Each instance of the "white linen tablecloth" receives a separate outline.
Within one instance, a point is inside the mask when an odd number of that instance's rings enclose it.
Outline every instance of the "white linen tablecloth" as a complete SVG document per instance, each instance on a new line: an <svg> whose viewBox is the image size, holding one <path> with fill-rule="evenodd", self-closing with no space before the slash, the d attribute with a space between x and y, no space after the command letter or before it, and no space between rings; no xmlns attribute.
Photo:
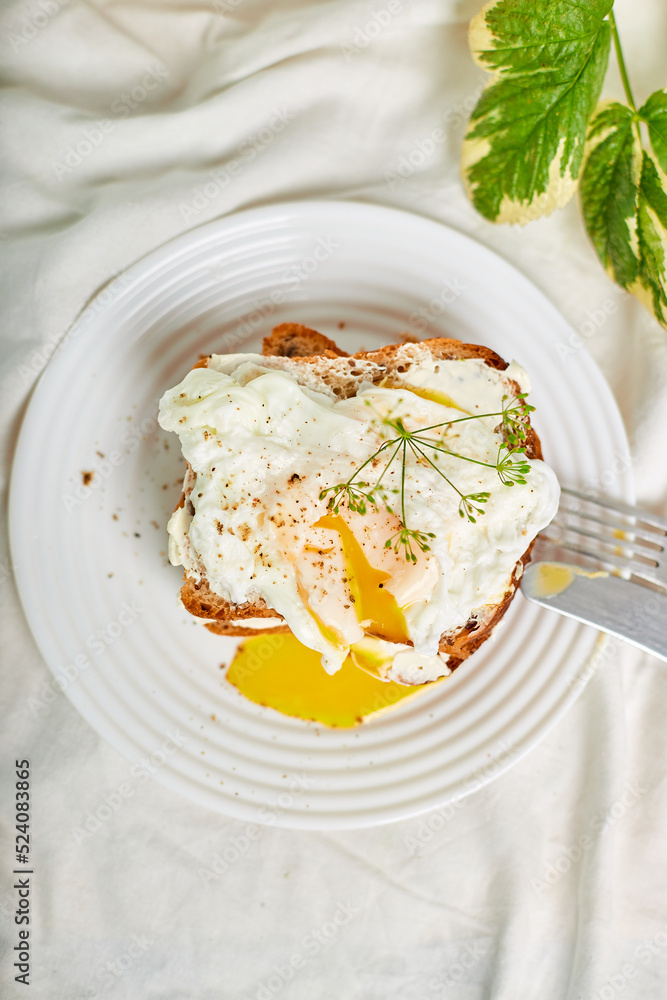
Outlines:
<svg viewBox="0 0 667 1000"><path fill-rule="evenodd" d="M666 831L667 827L667 668L619 642L570 712L538 747L490 785L440 813L364 831L305 833L267 827L250 843L243 823L204 811L147 780L91 836L80 837L81 823L127 780L130 764L96 735L62 694L36 716L25 708L50 676L28 629L17 597L3 533L0 572L2 591L2 757L3 793L0 908L3 912L2 997L198 1000L441 1000L663 1000L667 995ZM485 77L469 58L465 29L480 0L338 0L273 4L260 0L102 2L21 0L2 9L5 218L1 225L5 318L2 330L3 492L7 491L12 450L31 387L62 336L95 290L140 257L193 226L240 209L284 199L350 198L397 206L443 221L499 251L536 283L567 317L611 383L630 436L639 502L666 511L667 350L665 334L639 305L608 282L585 236L577 204L524 229L494 228L474 213L462 190L457 164L464 122ZM31 986L14 981L13 786L15 758L32 760L33 862ZM636 97L666 84L667 10L664 0L617 0L617 12ZM237 847L239 860L211 876L229 845ZM612 67L604 93L622 97L618 75Z"/></svg>

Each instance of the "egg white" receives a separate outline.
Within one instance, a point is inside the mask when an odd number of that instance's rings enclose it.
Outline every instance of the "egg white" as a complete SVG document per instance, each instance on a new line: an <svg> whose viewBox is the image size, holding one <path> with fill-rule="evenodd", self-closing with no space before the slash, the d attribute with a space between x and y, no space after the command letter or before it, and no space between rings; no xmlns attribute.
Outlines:
<svg viewBox="0 0 667 1000"><path fill-rule="evenodd" d="M177 433L189 466L190 504L176 511L169 522L170 560L198 580L204 574L212 591L233 604L263 602L282 616L299 641L321 653L323 667L331 674L341 667L351 645L366 638L351 596L339 532L313 526L327 512L327 500L318 499L322 489L348 480L391 432L382 422L384 416L401 417L409 428L426 427L469 414L498 413L514 379L527 392L528 378L516 363L502 373L475 359L440 361L429 358L414 364L402 375L400 386L361 385L356 396L345 400L308 388L258 355L212 356L207 367L194 369L161 399L159 420L163 429ZM438 465L463 494L487 491L492 495L475 524L459 516L459 495L431 468L413 460L406 463L405 494L406 524L435 535L415 566L384 545L399 523L381 508L363 515L341 510L370 564L391 574L385 586L401 607L423 681L448 672L437 652L441 634L464 626L474 609L498 603L507 590L515 565L537 533L551 520L558 506L559 489L555 475L542 461L532 460L526 485L503 486L494 469L440 454ZM501 440L498 417L481 417L453 427L447 444L470 458L495 464ZM402 464L397 458L382 479L391 496L399 498ZM364 470L372 484L385 464ZM433 393L440 402L417 393Z"/></svg>

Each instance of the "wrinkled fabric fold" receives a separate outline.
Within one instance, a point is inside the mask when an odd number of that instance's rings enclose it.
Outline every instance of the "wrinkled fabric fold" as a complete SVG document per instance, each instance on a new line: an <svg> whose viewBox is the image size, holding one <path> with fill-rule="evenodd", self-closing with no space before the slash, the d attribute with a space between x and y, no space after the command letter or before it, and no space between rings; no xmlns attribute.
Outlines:
<svg viewBox="0 0 667 1000"><path fill-rule="evenodd" d="M315 834L277 828L278 802L264 827L233 821L182 800L130 764L93 732L51 679L20 610L5 536L0 557L3 653L1 740L9 804L13 805L13 760L31 759L35 869L32 996L225 1000L330 1000L334 995L356 1000L604 1000L618 996L657 1000L667 995L667 926L664 862L667 673L661 664L615 642L571 711L533 751L485 788L430 814L372 830ZM491 247L521 270L556 304L574 328L564 358L575 367L583 349L591 351L614 391L629 433L638 501L664 514L667 494L667 340L643 308L609 282L585 236L576 199L555 216L522 229L490 226L468 204L458 175L463 126L487 79L468 56L465 22L482 4L468 0L390 0L270 4L262 0L217 0L213 3L85 3L39 0L33 4L10 3L0 14L5 85L0 97L5 134L1 239L5 301L0 379L4 412L2 481L5 494L19 421L35 384L61 338L95 292L141 257L195 226L244 208L297 198L355 199L400 207L448 224ZM616 11L638 101L663 84L667 21L662 0L617 0ZM14 913L12 814L5 805L0 903L8 918ZM17 989L6 951L0 975L8 996ZM620 84L612 68L602 96L621 97Z"/></svg>

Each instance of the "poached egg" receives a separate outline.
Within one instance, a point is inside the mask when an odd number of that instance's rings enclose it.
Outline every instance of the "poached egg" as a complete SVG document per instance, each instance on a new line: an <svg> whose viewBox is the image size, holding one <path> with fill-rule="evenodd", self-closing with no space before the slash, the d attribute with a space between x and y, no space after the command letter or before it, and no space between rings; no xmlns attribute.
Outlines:
<svg viewBox="0 0 667 1000"><path fill-rule="evenodd" d="M317 652L327 673L339 671L347 657L382 679L417 685L450 673L439 651L441 635L463 628L477 609L498 604L509 588L516 565L538 532L550 522L558 507L559 489L554 472L541 461L525 459L530 467L525 484L503 485L495 468L503 438L500 425L504 400L529 391L528 375L514 362L502 372L475 358L444 360L422 356L389 382L361 381L354 396L340 399L324 382L319 392L311 378L301 380L295 362L281 370L282 359L248 355L211 355L205 367L196 367L161 399L159 421L164 430L176 432L189 467L184 488L189 502L175 511L168 524L170 560L232 605L263 602L278 613L301 644ZM408 451L404 464L399 452L388 465L393 446L372 457L395 433L386 420L396 420L458 454L436 453L436 467ZM383 499L362 513L341 504L337 512L329 508L327 489L352 480L374 485L382 475ZM416 561L409 561L395 538L403 523L428 535L428 551L413 545ZM460 494L491 494L474 522L459 515ZM264 629L282 620L256 619Z"/></svg>

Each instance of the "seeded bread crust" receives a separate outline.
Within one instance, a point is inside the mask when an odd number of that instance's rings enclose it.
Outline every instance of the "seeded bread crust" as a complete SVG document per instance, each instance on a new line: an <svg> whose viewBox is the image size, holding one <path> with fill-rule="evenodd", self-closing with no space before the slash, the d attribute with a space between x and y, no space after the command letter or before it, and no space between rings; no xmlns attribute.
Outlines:
<svg viewBox="0 0 667 1000"><path fill-rule="evenodd" d="M330 339L304 326L289 323L278 326L264 339L262 353L268 366L289 372L302 384L339 398L353 397L362 382L378 383L394 376L399 377L410 365L426 355L437 360L480 358L490 367L503 372L509 366L498 354L484 346L463 343L455 339L441 338L391 345L376 351L347 355ZM181 592L181 601L190 614L208 621L207 628L218 635L243 636L290 632L287 625L276 625L267 629L243 627L243 619L283 618L261 600L252 604L232 605L210 590L206 577L197 582L185 572ZM448 666L453 671L488 638L509 607L530 557L532 543L516 565L508 588L500 602L475 609L465 627L442 634L439 651L448 655ZM526 455L532 459L542 459L541 445L535 430L526 424ZM201 358L196 367L206 367L209 358ZM181 498L179 506L188 500L189 489ZM521 388L514 382L517 394Z"/></svg>

